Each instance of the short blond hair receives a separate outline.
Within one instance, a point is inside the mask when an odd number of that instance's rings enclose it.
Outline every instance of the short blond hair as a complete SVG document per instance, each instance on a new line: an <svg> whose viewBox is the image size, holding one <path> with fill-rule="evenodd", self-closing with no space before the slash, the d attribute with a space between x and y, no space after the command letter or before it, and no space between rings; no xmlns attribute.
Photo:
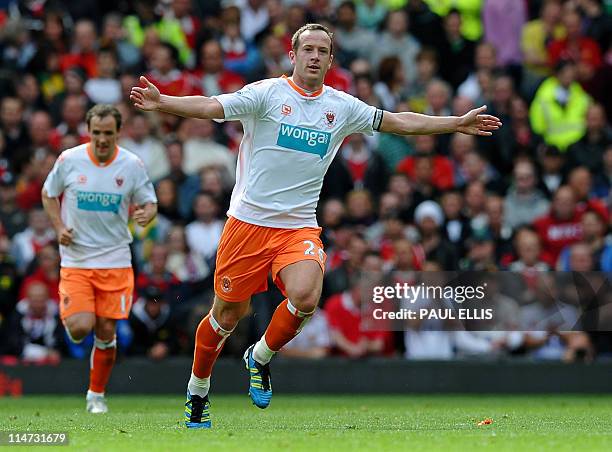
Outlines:
<svg viewBox="0 0 612 452"><path fill-rule="evenodd" d="M301 27L293 34L291 42L293 51L296 52L299 46L299 39L302 33L309 31L315 31L319 30L326 33L330 39L330 54L333 54L333 33L325 26L321 24L315 23L310 23Z"/></svg>

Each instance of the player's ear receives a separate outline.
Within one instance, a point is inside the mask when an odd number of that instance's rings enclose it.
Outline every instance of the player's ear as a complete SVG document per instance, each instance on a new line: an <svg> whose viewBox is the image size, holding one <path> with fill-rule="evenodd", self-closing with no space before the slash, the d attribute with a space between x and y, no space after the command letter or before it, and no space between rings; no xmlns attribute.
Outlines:
<svg viewBox="0 0 612 452"><path fill-rule="evenodd" d="M328 71L331 67L333 62L334 56L333 54L330 54L330 58L328 67Z"/></svg>
<svg viewBox="0 0 612 452"><path fill-rule="evenodd" d="M292 50L289 51L289 56L291 64L294 65L295 65L295 61L296 57L295 52Z"/></svg>

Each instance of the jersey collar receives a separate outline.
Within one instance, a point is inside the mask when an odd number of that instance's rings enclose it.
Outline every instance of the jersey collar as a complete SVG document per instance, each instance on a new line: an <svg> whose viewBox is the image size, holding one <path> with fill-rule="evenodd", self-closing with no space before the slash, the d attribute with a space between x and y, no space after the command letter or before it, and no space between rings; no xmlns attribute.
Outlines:
<svg viewBox="0 0 612 452"><path fill-rule="evenodd" d="M292 89L302 96L309 98L315 98L319 96L323 93L323 86L319 89L311 93L309 93L304 90L300 87L291 79L285 75L281 75L283 76L281 78L285 79Z"/></svg>
<svg viewBox="0 0 612 452"><path fill-rule="evenodd" d="M116 148L114 153L111 158L107 161L103 163L98 160L93 151L91 143L87 143L87 152L89 157L93 164L99 167L108 167L116 158L119 152L119 150L118 145Z"/></svg>

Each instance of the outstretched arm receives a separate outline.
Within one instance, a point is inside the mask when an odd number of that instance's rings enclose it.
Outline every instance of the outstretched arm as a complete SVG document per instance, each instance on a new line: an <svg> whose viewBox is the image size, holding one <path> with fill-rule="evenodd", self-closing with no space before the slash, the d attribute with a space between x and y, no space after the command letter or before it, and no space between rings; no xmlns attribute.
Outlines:
<svg viewBox="0 0 612 452"><path fill-rule="evenodd" d="M136 86L131 88L130 98L136 107L145 111L161 111L185 117L189 117L201 119L224 119L224 113L222 105L215 99L203 96L170 96L160 94L158 88L150 82L143 76L140 76L140 81L145 87Z"/></svg>
<svg viewBox="0 0 612 452"><path fill-rule="evenodd" d="M471 135L488 136L492 135L492 131L497 130L502 124L500 120L496 117L491 115L482 114L486 109L486 105L470 111L462 116L431 116L417 113L409 112L394 113L385 111L380 129L381 132L385 132L403 135L420 135L450 133L458 132Z"/></svg>

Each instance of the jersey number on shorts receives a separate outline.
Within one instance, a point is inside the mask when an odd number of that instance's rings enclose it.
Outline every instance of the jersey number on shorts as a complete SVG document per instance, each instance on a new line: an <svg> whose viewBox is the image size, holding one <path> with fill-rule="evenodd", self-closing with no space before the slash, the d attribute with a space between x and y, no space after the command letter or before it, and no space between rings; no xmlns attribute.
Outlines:
<svg viewBox="0 0 612 452"><path fill-rule="evenodd" d="M303 243L309 247L305 250L304 255L310 255L314 256L316 255L314 250L317 248L318 259L323 263L325 254L322 248L316 246L313 241L307 240L303 242Z"/></svg>

